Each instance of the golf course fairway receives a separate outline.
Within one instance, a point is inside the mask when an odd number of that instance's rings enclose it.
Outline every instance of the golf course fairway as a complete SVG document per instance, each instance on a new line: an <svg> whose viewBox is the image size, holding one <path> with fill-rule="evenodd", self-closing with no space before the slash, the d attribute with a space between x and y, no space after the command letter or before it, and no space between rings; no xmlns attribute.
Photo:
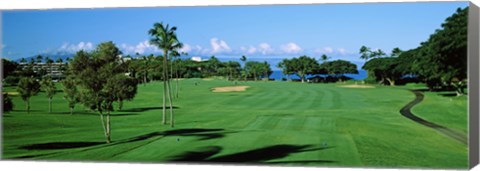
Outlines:
<svg viewBox="0 0 480 171"><path fill-rule="evenodd" d="M61 91L53 99L53 112L48 114L48 100L43 91L32 98L30 115L25 112L25 104L18 95L13 95L14 111L2 115L3 133L3 151L2 158L16 160L91 161L120 162L163 163L177 162L254 164L259 165L294 165L348 167L443 168L467 168L468 156L467 145L436 130L413 121L401 115L399 110L417 97L409 90L415 87L403 86L374 86L370 88L359 88L343 86L347 83L327 84L314 84L291 82L240 81L236 83L223 80L180 79L179 98L174 98L175 128L170 128L168 124L162 126L162 82L152 82L146 85L138 85L138 93L133 101L125 102L123 108L112 113L112 143L106 145L98 112L88 111L82 105L77 105L72 116ZM411 112L417 116L467 136L467 98L445 96L435 92L424 92L424 100L412 107ZM242 91L211 92L215 87L243 86ZM4 91L15 92L15 87L4 87ZM175 81L171 88L175 91Z"/></svg>

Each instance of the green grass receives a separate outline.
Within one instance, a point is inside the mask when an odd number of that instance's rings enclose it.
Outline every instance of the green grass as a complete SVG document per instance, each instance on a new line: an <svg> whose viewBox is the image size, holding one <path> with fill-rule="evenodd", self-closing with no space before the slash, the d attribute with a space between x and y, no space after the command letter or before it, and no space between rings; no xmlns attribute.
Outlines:
<svg viewBox="0 0 480 171"><path fill-rule="evenodd" d="M467 168L468 150L465 145L434 130L412 121L400 115L399 110L414 98L414 94L401 87L380 87L368 89L340 88L341 84L307 84L287 82L239 82L239 85L251 86L244 92L213 93L209 90L214 87L234 85L229 81L216 80L187 79L181 81L180 98L174 100L176 125L174 129L161 124L162 82L154 82L147 85L140 85L137 96L134 101L124 103L124 111L113 112L112 123L112 144L105 144L99 116L94 112L88 112L81 106L76 107L75 114L71 115L60 92L54 98L54 113L48 114L47 97L42 93L32 98L32 112L28 115L24 110L24 102L17 96L13 97L16 111L3 115L3 158L22 158L28 160L108 161L128 162L166 162L173 161L236 162L266 164L331 166L450 168ZM466 98L450 98L427 92L425 96L425 101L414 107L412 112L425 119L466 133L467 127ZM14 91L13 87L5 87L3 91ZM193 85L195 81L199 82L198 86Z"/></svg>

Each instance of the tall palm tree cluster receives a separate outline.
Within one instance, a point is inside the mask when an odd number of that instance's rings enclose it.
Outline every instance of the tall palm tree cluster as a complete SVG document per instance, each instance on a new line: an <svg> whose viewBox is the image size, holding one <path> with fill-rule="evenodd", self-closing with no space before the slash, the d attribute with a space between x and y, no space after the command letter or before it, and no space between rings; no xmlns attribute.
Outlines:
<svg viewBox="0 0 480 171"><path fill-rule="evenodd" d="M167 95L168 95L169 106L170 112L170 126L174 128L174 119L172 99L170 81L172 74L169 74L168 64L171 59L169 55L173 57L175 54L179 54L178 50L182 48L183 44L179 41L175 32L177 29L175 26L171 27L167 24L165 25L161 22L159 23L154 23L153 27L147 32L151 37L149 43L156 46L163 51L163 68L164 68L162 73L163 77L163 101L162 108L163 106L162 115L162 124L166 125L166 109L167 103L166 105Z"/></svg>

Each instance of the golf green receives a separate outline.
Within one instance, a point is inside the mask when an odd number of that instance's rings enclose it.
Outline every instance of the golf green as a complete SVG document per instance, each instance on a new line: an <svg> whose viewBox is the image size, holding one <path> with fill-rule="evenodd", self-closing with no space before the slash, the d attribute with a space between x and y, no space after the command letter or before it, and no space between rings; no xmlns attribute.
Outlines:
<svg viewBox="0 0 480 171"><path fill-rule="evenodd" d="M231 82L220 80L186 79L180 81L179 98L174 98L175 128L162 124L162 82L153 82L146 85L139 85L138 93L133 101L125 102L123 109L112 113L112 143L105 144L99 113L87 111L81 104L76 106L74 114L70 115L68 107L61 91L54 96L53 113L48 114L48 100L43 92L31 99L32 105L30 115L25 112L25 103L17 96L13 96L15 107L13 112L2 115L3 127L3 158L29 160L82 161L131 162L165 163L172 162L192 162L264 164L322 166L400 167L439 168L467 168L468 156L468 149L466 145L436 130L413 121L401 115L399 111L416 97L407 86L390 87L386 86L377 86L373 88L346 88L343 83L333 84L305 84L293 82ZM425 92L424 100L412 108L412 114L466 135L467 131L467 97L451 97L432 92ZM249 86L246 91L224 92L211 92L214 87L235 86ZM4 87L4 91L14 91L14 87ZM175 91L175 81L171 84Z"/></svg>

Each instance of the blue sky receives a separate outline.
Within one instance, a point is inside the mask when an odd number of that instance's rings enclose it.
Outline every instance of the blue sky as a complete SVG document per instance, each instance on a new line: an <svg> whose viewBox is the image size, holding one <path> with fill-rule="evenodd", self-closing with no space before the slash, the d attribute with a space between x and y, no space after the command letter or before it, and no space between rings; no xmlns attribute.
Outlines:
<svg viewBox="0 0 480 171"><path fill-rule="evenodd" d="M326 54L334 59L343 59L360 62L358 51L363 44L374 49L379 48L387 52L396 47L406 50L416 47L438 28L445 19L454 13L457 8L468 6L468 2L425 2L423 3L389 3L343 4L294 5L258 6L182 7L142 8L93 9L61 10L19 10L2 12L3 39L2 46L2 57L17 59L39 54L72 53L81 49L92 50L96 44L105 41L112 41L126 54L133 54L137 52L143 54L157 53L159 50L147 43L149 37L147 32L155 22L163 22L178 27L177 36L185 45L184 51L192 55L206 57L213 55L223 58L239 58L242 54L251 59L281 58L305 55L316 57Z"/></svg>

